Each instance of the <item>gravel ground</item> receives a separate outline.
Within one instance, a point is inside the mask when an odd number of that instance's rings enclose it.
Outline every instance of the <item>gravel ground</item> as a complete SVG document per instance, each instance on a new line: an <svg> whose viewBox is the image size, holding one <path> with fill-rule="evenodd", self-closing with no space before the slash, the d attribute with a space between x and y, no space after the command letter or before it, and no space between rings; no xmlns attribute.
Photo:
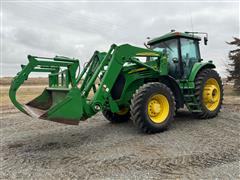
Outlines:
<svg viewBox="0 0 240 180"><path fill-rule="evenodd" d="M239 136L240 109L240 105L225 105L217 118L206 120L199 120L195 119L187 112L182 112L175 119L170 129L162 133L150 135L139 133L135 128L131 122L120 124L110 124L100 113L77 126L69 126L42 120L32 119L21 113L4 113L0 120L1 144L1 166L0 179L7 179L112 179L223 179L240 179L240 134Z"/></svg>

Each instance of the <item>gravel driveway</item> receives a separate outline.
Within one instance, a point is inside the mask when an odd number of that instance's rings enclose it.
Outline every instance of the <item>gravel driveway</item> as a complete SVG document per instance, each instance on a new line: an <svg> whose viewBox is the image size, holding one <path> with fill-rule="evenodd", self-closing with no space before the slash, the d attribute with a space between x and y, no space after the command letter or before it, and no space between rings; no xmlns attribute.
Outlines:
<svg viewBox="0 0 240 180"><path fill-rule="evenodd" d="M195 119L187 112L182 112L175 119L170 129L162 133L150 135L139 133L135 128L131 122L120 124L111 124L99 114L79 124L79 126L69 126L42 120L32 119L21 113L4 113L0 120L1 144L1 168L0 179L13 179L17 178L24 179L105 179L191 179L211 179L215 178L224 179L240 179L240 168L239 164L240 156L240 123L240 105L225 105L217 118L206 120L199 120Z"/></svg>

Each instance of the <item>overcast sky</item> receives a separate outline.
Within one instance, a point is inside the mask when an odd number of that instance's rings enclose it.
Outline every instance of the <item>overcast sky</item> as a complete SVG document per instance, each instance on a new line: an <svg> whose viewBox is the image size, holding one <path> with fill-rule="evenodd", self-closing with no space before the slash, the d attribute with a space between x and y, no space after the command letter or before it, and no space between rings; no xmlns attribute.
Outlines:
<svg viewBox="0 0 240 180"><path fill-rule="evenodd" d="M2 44L1 53L2 57L1 62L1 76L14 76L20 69L20 64L27 63L27 55L51 56L61 55L78 58L83 62L89 60L94 50L107 51L112 43L120 44L125 43L143 47L143 43L147 37L156 37L164 34L168 32L172 29L179 31L203 31L209 33L209 41L208 46L204 46L201 42L201 49L202 57L207 60L213 60L218 67L218 70L222 76L226 75L224 66L228 63L227 59L228 51L232 48L224 42L231 41L233 36L239 37L239 2L235 1L229 2L175 2L126 2L122 3L118 2L45 2L26 2L2 1L1 21L1 36Z"/></svg>

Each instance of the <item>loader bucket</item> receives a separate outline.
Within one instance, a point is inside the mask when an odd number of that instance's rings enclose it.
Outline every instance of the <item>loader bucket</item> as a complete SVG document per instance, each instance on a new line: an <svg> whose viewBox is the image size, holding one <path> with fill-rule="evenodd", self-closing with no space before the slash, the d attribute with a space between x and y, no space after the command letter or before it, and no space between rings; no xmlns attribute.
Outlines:
<svg viewBox="0 0 240 180"><path fill-rule="evenodd" d="M83 116L83 108L84 104L83 102L84 100L80 98L80 91L77 89L70 89L72 90L64 89L52 89L46 88L41 95L37 97L25 105L24 106L25 110L27 111L28 115L42 119L44 119L62 123L67 124L76 125L78 124L80 120L84 119Z"/></svg>
<svg viewBox="0 0 240 180"><path fill-rule="evenodd" d="M38 118L62 123L67 124L77 125L80 120L86 119L87 114L84 114L84 110L90 112L89 106L86 99L81 96L81 91L77 86L76 75L76 71L79 67L79 62L78 60L62 57L48 58L32 56L28 56L29 62L26 66L22 64L22 69L12 81L11 86L9 92L9 96L14 105L21 111L30 116ZM49 77L49 87L45 88L41 95L40 95L26 104L22 104L17 101L16 96L16 92L18 89L28 77L31 72L50 72Z"/></svg>

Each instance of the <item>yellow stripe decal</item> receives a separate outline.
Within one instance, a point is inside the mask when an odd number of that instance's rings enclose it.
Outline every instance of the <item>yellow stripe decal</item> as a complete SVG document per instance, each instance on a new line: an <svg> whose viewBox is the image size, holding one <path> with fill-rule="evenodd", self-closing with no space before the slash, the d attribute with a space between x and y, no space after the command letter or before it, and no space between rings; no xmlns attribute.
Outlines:
<svg viewBox="0 0 240 180"><path fill-rule="evenodd" d="M151 52L143 52L141 53L137 53L136 56L161 56L157 53Z"/></svg>
<svg viewBox="0 0 240 180"><path fill-rule="evenodd" d="M144 67L142 68L134 69L128 72L128 74L129 74L141 71L148 69Z"/></svg>

